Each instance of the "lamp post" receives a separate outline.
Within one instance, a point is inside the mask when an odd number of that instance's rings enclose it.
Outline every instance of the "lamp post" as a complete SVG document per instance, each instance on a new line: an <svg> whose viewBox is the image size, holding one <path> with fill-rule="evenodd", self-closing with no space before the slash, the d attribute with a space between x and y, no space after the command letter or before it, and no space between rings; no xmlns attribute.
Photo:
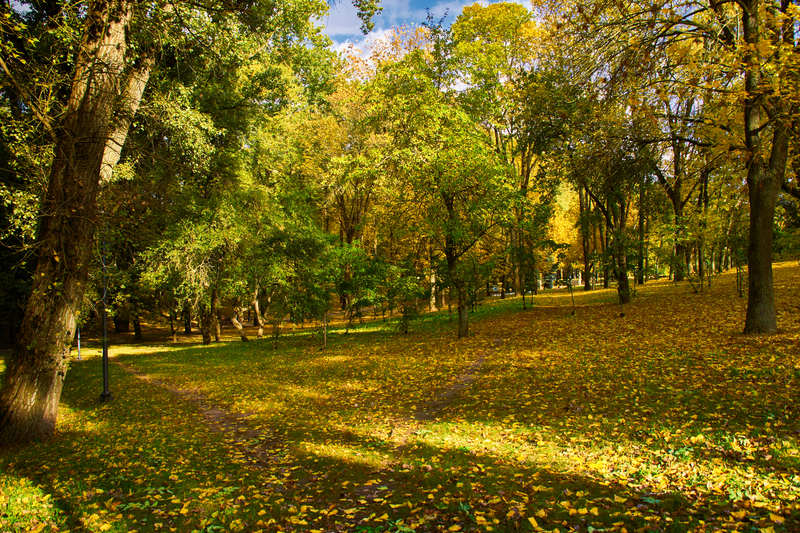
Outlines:
<svg viewBox="0 0 800 533"><path fill-rule="evenodd" d="M105 241L101 240L101 260L103 281L102 312L102 326L103 330L102 353L103 389L100 398L101 402L108 402L111 398L111 393L109 389L109 374L108 351L107 311L107 282L105 256Z"/></svg>

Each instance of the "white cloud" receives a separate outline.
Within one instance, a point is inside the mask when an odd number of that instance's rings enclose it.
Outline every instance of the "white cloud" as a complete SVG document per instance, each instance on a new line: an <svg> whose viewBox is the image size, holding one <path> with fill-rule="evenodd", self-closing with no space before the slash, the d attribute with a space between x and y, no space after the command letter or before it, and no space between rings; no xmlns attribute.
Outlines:
<svg viewBox="0 0 800 533"><path fill-rule="evenodd" d="M362 57L367 57L369 51L375 43L387 39L393 30L390 28L375 30L366 35L361 35L357 38L353 39L348 39L336 44L332 47L335 52L342 53L347 52L351 54L356 51L355 55Z"/></svg>
<svg viewBox="0 0 800 533"><path fill-rule="evenodd" d="M324 32L336 41L338 37L349 36L360 33L360 28L361 22L357 15L357 11L350 1L343 0L338 2L330 8L329 13L319 21L324 27Z"/></svg>
<svg viewBox="0 0 800 533"><path fill-rule="evenodd" d="M485 0L446 0L431 4L427 10L423 7L411 7L411 0L382 0L381 5L383 9L380 15L374 18L375 29L366 36L362 35L360 30L361 22L357 15L357 11L350 0L339 0L336 4L331 7L329 14L320 20L325 32L334 42L334 50L341 51L351 45L361 50L366 50L370 43L385 36L393 28L404 25L418 25L424 22L429 10L435 21L447 14L446 24L451 23L462 11L464 7L477 3L485 6L492 2ZM530 0L507 0L515 2L530 8Z"/></svg>

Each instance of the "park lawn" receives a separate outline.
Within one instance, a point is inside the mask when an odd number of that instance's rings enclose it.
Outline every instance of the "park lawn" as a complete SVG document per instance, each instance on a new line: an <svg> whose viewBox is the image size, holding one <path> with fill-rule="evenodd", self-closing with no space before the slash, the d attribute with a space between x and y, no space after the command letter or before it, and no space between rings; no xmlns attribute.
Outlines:
<svg viewBox="0 0 800 533"><path fill-rule="evenodd" d="M724 274L698 295L686 284L655 282L639 289L635 302L623 308L613 303L614 291L575 292L575 312L564 289L536 296L534 308L521 312L519 298L482 306L474 318L471 338L456 341L447 311L420 319L409 336L394 333L390 324L368 322L348 334L334 333L323 351L316 336L288 335L275 350L269 340L211 345L116 346L112 350L112 402L99 405L100 367L96 348L72 364L64 389L58 436L52 441L0 453L0 530L179 531L263 530L268 531L683 531L687 530L796 531L800 529L800 391L800 267L783 262L775 270L780 332L771 336L741 336L745 301L736 296L733 274Z"/></svg>

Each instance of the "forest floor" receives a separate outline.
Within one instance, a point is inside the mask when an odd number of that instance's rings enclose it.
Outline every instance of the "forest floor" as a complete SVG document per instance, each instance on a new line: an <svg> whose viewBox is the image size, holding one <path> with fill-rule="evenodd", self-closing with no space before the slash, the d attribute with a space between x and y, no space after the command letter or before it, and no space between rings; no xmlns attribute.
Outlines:
<svg viewBox="0 0 800 533"><path fill-rule="evenodd" d="M99 404L101 369L96 348L83 350L83 360L73 362L64 387L57 438L48 442L0 452L0 531L80 530L85 531L541 531L800 531L800 266L783 262L774 269L780 332L770 336L742 336L745 300L736 296L734 274L724 274L698 295L685 283L654 282L639 288L634 302L621 309L612 290L575 293L575 314L565 290L536 295L534 308L522 312L519 298L486 303L474 315L469 339L455 340L455 320L446 312L423 316L406 336L381 322L368 322L347 334L333 332L324 351L318 337L305 333L284 336L275 350L270 340L225 342L205 347L187 343L112 346L112 402Z"/></svg>

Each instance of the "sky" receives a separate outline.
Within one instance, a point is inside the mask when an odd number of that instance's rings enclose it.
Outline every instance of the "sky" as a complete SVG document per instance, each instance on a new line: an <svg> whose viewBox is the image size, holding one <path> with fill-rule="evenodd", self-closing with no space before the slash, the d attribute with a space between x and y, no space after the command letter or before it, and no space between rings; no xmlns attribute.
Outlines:
<svg viewBox="0 0 800 533"><path fill-rule="evenodd" d="M464 6L479 3L485 5L491 2L483 0L381 0L382 13L374 18L375 28L369 35L365 36L360 31L361 22L358 18L355 9L350 0L337 0L335 4L331 6L329 14L320 21L324 27L327 34L333 41L335 49L341 50L351 44L362 51L366 49L367 43L384 35L392 28L403 25L418 25L426 20L427 8L437 21L446 14L445 24L452 23L461 12ZM528 2L524 0L515 0L524 5L529 6Z"/></svg>

